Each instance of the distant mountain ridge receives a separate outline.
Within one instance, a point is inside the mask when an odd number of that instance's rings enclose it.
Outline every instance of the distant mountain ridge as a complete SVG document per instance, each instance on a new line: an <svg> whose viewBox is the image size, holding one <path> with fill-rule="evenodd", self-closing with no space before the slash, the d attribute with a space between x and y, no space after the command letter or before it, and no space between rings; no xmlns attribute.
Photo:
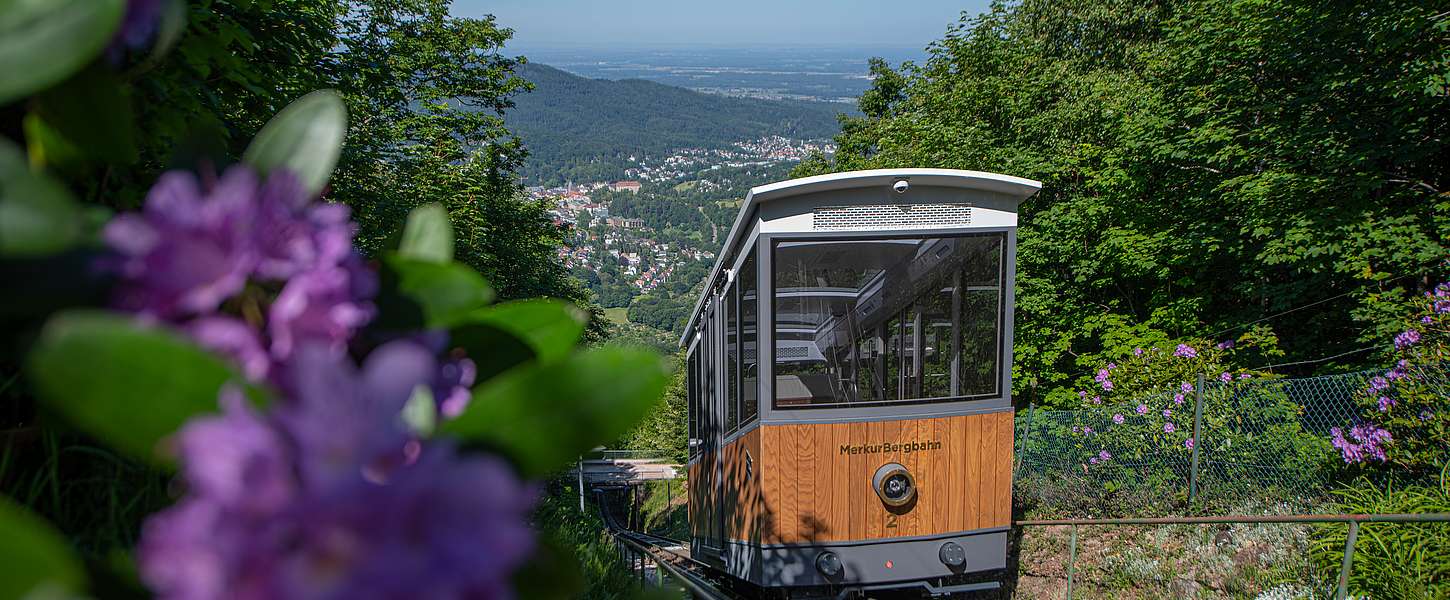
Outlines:
<svg viewBox="0 0 1450 600"><path fill-rule="evenodd" d="M519 66L518 74L535 85L534 91L515 97L516 107L504 114L507 125L522 138L530 154L523 173L531 184L621 178L629 156L662 156L678 148L724 148L734 142L774 135L805 139L826 139L838 132L836 114L850 108L840 104L752 99L713 95L643 80L609 80L584 78L546 65L530 63Z"/></svg>

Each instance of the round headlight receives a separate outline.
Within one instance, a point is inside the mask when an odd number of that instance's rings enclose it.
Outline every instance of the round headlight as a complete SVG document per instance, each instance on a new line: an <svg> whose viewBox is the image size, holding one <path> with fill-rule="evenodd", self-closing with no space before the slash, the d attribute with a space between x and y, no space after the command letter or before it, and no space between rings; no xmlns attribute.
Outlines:
<svg viewBox="0 0 1450 600"><path fill-rule="evenodd" d="M873 487L882 501L890 507L900 507L908 505L916 498L916 487L914 479L904 466L896 463L892 463L882 466L873 477Z"/></svg>
<svg viewBox="0 0 1450 600"><path fill-rule="evenodd" d="M939 552L939 558L943 564L951 568L960 568L965 564L966 558L964 549L958 544L954 542L948 541L941 546Z"/></svg>
<svg viewBox="0 0 1450 600"><path fill-rule="evenodd" d="M827 577L835 577L841 574L843 567L839 557L832 552L827 551L819 553L815 561L816 567L821 573Z"/></svg>

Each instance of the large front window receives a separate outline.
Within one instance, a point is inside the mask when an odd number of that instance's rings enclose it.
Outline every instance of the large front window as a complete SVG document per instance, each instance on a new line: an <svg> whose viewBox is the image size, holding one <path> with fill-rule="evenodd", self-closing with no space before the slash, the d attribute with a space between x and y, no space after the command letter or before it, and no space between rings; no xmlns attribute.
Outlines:
<svg viewBox="0 0 1450 600"><path fill-rule="evenodd" d="M989 397L1000 396L1005 233L991 233L935 238L841 239L775 242L773 262L775 406L781 409Z"/></svg>

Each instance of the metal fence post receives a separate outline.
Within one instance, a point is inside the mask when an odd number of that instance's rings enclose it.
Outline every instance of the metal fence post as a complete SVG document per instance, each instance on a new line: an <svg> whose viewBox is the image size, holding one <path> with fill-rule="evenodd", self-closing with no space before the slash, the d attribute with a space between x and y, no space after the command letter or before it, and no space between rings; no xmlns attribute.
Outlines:
<svg viewBox="0 0 1450 600"><path fill-rule="evenodd" d="M1067 579L1066 600L1072 600L1072 592L1075 569L1075 560L1078 532L1078 527L1075 523L1071 528L1070 543L1070 552Z"/></svg>
<svg viewBox="0 0 1450 600"><path fill-rule="evenodd" d="M576 467L578 476L579 496L579 507L581 514L585 512L584 476L583 474L582 455L581 455L578 460Z"/></svg>
<svg viewBox="0 0 1450 600"><path fill-rule="evenodd" d="M1204 373L1199 373L1197 381L1197 385L1195 389L1195 411L1192 437L1193 443L1190 475L1189 506L1192 510L1196 499L1198 483L1200 449L1202 445L1201 431L1205 378Z"/></svg>
<svg viewBox="0 0 1450 600"><path fill-rule="evenodd" d="M1348 533L1339 581L1336 596L1336 600L1345 600L1347 593L1348 580L1351 572L1353 557L1359 526L1359 521L1350 521Z"/></svg>
<svg viewBox="0 0 1450 600"><path fill-rule="evenodd" d="M1033 416L1035 412L1035 400L1029 402L1029 410L1026 421L1022 438L1019 442L1019 448L1014 459L1014 473L1017 466L1020 466L1023 457L1028 447L1031 435Z"/></svg>

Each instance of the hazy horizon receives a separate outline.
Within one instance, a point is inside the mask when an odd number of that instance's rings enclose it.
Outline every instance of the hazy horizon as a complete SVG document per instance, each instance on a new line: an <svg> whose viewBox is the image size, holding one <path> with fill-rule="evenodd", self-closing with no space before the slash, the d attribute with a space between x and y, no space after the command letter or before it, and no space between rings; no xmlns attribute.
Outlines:
<svg viewBox="0 0 1450 600"><path fill-rule="evenodd" d="M739 0L729 3L683 3L666 0L618 0L606 3L593 0L455 0L452 14L471 18L493 13L501 26L515 30L509 49L644 49L668 47L681 48L817 48L920 49L943 37L949 27L960 19L962 13L979 14L988 8L988 0L953 2L942 0L917 0L905 11L900 4L884 4L870 0Z"/></svg>

